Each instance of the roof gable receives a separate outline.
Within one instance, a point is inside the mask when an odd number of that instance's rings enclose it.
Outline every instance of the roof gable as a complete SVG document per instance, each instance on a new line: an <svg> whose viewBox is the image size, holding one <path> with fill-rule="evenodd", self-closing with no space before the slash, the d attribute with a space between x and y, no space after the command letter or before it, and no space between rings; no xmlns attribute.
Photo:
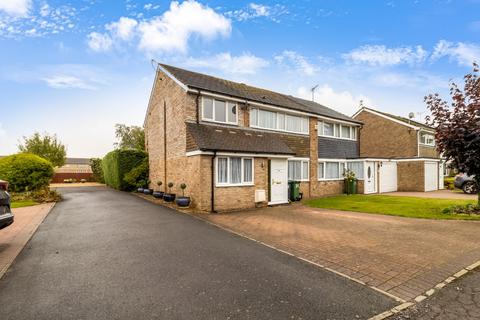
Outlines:
<svg viewBox="0 0 480 320"><path fill-rule="evenodd" d="M420 130L435 131L435 128L407 118L380 111L365 107L362 107L361 109L356 112L353 116L353 118L355 118L362 112L368 112L374 114L406 126L416 129Z"/></svg>

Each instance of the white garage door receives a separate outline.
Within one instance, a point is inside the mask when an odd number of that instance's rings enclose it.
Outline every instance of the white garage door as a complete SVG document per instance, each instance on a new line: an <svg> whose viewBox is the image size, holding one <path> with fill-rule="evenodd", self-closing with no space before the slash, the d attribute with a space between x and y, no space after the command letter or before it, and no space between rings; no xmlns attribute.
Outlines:
<svg viewBox="0 0 480 320"><path fill-rule="evenodd" d="M439 173L438 166L436 162L425 162L425 191L433 191L438 189L438 179Z"/></svg>
<svg viewBox="0 0 480 320"><path fill-rule="evenodd" d="M383 162L380 168L379 177L379 187L380 185L379 191L380 193L397 191L397 162Z"/></svg>

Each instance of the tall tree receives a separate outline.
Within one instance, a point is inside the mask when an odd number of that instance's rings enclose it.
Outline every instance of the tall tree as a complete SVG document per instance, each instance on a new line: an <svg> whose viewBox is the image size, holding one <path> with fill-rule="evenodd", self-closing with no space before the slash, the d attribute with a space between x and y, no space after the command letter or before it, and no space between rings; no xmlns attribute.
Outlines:
<svg viewBox="0 0 480 320"><path fill-rule="evenodd" d="M120 149L130 149L145 150L145 138L144 129L138 126L128 126L124 124L115 124L115 135L118 141L114 144L115 148Z"/></svg>
<svg viewBox="0 0 480 320"><path fill-rule="evenodd" d="M36 132L30 137L23 137L24 142L18 146L20 152L25 153L31 153L39 156L50 161L54 167L57 166L59 167L64 165L66 157L66 147L58 140L56 135L50 135L47 133L42 134Z"/></svg>
<svg viewBox="0 0 480 320"><path fill-rule="evenodd" d="M451 104L444 100L437 94L431 94L425 97L425 101L432 114L428 121L436 127L436 138L438 150L461 172L474 176L474 180L478 191L478 204L480 207L480 77L478 64L473 63L473 72L464 76L464 84L463 88L459 87L456 83L452 82L450 86Z"/></svg>

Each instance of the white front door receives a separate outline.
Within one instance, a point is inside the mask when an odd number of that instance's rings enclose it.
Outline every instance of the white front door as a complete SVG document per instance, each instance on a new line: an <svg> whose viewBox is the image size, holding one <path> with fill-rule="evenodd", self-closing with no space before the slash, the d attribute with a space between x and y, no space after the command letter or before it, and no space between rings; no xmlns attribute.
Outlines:
<svg viewBox="0 0 480 320"><path fill-rule="evenodd" d="M445 188L444 185L444 169L445 163L442 161L440 161L439 164L439 175L438 173L439 181L439 189L441 190Z"/></svg>
<svg viewBox="0 0 480 320"><path fill-rule="evenodd" d="M364 193L366 194L375 193L376 191L376 177L375 162L367 161L365 163L365 168L364 189L365 187Z"/></svg>
<svg viewBox="0 0 480 320"><path fill-rule="evenodd" d="M279 204L288 202L288 189L287 166L287 159L270 159L270 192L271 192L269 204Z"/></svg>

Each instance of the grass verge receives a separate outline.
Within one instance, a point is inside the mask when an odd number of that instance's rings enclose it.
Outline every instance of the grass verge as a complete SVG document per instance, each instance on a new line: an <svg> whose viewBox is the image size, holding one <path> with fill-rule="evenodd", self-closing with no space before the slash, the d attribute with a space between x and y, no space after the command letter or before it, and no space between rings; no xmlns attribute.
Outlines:
<svg viewBox="0 0 480 320"><path fill-rule="evenodd" d="M11 207L12 209L17 208L25 207L30 206L37 205L38 203L34 201L28 200L24 200L20 201L16 201L11 203Z"/></svg>
<svg viewBox="0 0 480 320"><path fill-rule="evenodd" d="M480 215L456 214L448 214L442 212L444 209L459 205L475 204L477 201L449 199L438 199L407 197L400 197L380 195L342 195L338 196L307 200L305 204L312 207L338 210L370 213L414 218L437 219L474 220L480 220Z"/></svg>

